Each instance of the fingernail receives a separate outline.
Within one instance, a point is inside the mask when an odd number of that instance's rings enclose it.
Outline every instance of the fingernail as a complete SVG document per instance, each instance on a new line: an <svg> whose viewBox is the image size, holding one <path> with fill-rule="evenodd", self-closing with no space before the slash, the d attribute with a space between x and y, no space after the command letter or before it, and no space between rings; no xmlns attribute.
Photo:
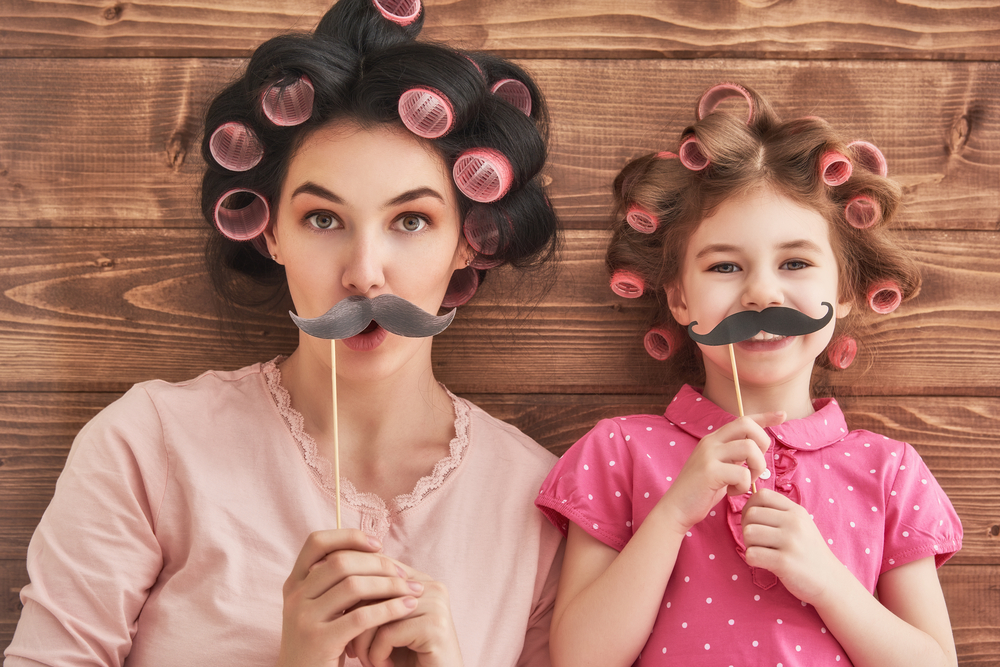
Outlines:
<svg viewBox="0 0 1000 667"><path fill-rule="evenodd" d="M375 538L371 536L367 536L369 544L375 549L381 550L383 544Z"/></svg>
<svg viewBox="0 0 1000 667"><path fill-rule="evenodd" d="M412 597L403 598L403 603L407 608L411 609L415 608L417 604L417 600Z"/></svg>
<svg viewBox="0 0 1000 667"><path fill-rule="evenodd" d="M406 573L401 567L397 565L396 568L398 573L400 577L406 579L407 577Z"/></svg>
<svg viewBox="0 0 1000 667"><path fill-rule="evenodd" d="M418 593L422 592L424 587L421 583L414 581L407 582L409 586L414 592Z"/></svg>

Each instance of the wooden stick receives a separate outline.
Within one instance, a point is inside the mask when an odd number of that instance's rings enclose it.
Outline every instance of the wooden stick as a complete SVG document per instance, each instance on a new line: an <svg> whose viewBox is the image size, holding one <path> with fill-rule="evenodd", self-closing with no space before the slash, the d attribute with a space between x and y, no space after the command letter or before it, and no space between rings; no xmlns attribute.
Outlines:
<svg viewBox="0 0 1000 667"><path fill-rule="evenodd" d="M336 339L331 339L331 370L332 404L333 447L336 505L336 528L341 529L341 502L340 479L339 452L339 426L338 421L336 355L335 349Z"/></svg>
<svg viewBox="0 0 1000 667"><path fill-rule="evenodd" d="M731 342L729 345L729 350L735 388L739 414L740 418L744 416L744 410L742 402L741 393L736 362L734 347ZM752 484L752 494L757 492L755 481Z"/></svg>

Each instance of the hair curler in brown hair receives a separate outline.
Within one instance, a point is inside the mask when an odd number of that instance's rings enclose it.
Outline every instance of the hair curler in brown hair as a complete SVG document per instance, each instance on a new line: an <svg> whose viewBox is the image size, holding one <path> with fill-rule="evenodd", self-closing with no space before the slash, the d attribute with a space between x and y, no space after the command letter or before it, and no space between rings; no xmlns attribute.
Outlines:
<svg viewBox="0 0 1000 667"><path fill-rule="evenodd" d="M845 206L844 212L845 218L850 225L858 229L867 229L879 223L882 218L881 207L877 202L867 195L858 195L849 200Z"/></svg>
<svg viewBox="0 0 1000 667"><path fill-rule="evenodd" d="M820 160L819 167L820 176L825 184L832 187L841 185L849 179L853 170L852 164L848 158L842 154L836 151L827 151L822 156Z"/></svg>
<svg viewBox="0 0 1000 667"><path fill-rule="evenodd" d="M209 149L212 156L219 165L231 171L238 172L246 171L257 165L263 157L264 151L260 142L252 130L242 122L230 121L219 126L212 134L209 141Z"/></svg>
<svg viewBox="0 0 1000 667"><path fill-rule="evenodd" d="M470 265L454 271L441 305L442 308L453 308L464 304L469 301L476 292L479 285L479 271Z"/></svg>
<svg viewBox="0 0 1000 667"><path fill-rule="evenodd" d="M527 86L519 80L511 78L507 78L496 82L490 89L492 93L516 107L526 115L530 117L532 108L531 94Z"/></svg>
<svg viewBox="0 0 1000 667"><path fill-rule="evenodd" d="M498 151L487 148L474 148L464 151L456 160L453 170L454 179L459 190L468 198L481 203L491 203L503 197L511 187L513 180L513 169L506 157Z"/></svg>
<svg viewBox="0 0 1000 667"><path fill-rule="evenodd" d="M696 136L692 135L683 140L678 151L681 163L687 168L692 171L701 171L710 165L710 158L698 140Z"/></svg>
<svg viewBox="0 0 1000 667"><path fill-rule="evenodd" d="M381 15L390 21L404 27L413 24L419 17L421 12L422 6L421 0L372 0L374 5Z"/></svg>
<svg viewBox="0 0 1000 667"><path fill-rule="evenodd" d="M747 102L748 108L746 120L747 125L752 121L755 109L753 99L749 92L743 87L737 84L729 83L720 83L708 89L700 98L697 107L697 119L700 120L714 111L722 101L736 97L741 97Z"/></svg>
<svg viewBox="0 0 1000 667"><path fill-rule="evenodd" d="M874 284L869 288L867 296L869 307L875 312L879 314L887 314L893 312L902 303L902 293L900 287L895 282L889 281L883 281Z"/></svg>
<svg viewBox="0 0 1000 667"><path fill-rule="evenodd" d="M399 116L403 123L413 134L426 139L434 139L442 137L450 132L454 124L454 111L451 103L444 94L431 88L423 87L414 87L403 92L399 98L398 107Z"/></svg>
<svg viewBox="0 0 1000 667"><path fill-rule="evenodd" d="M248 241L260 235L266 228L270 219L270 212L267 200L260 194L250 189L233 189L224 193L217 201L214 211L214 218L216 226L223 235L235 241Z"/></svg>
<svg viewBox="0 0 1000 667"><path fill-rule="evenodd" d="M275 125L286 127L299 125L309 119L312 115L315 90L308 76L302 75L297 77L287 77L267 89L261 97L261 107L266 117Z"/></svg>
<svg viewBox="0 0 1000 667"><path fill-rule="evenodd" d="M626 220L631 227L637 231L644 234L650 234L656 231L659 225L659 221L658 217L641 206L637 204L632 204L628 209L626 216Z"/></svg>
<svg viewBox="0 0 1000 667"><path fill-rule="evenodd" d="M650 356L660 361L664 361L674 354L679 347L680 342L675 331L663 327L653 326L645 335L643 341L645 349Z"/></svg>
<svg viewBox="0 0 1000 667"><path fill-rule="evenodd" d="M829 345L826 352L828 361L832 367L841 370L848 368L853 362L856 356L858 349L858 345L855 339L849 336L842 335L833 339Z"/></svg>
<svg viewBox="0 0 1000 667"><path fill-rule="evenodd" d="M852 150L856 162L869 171L882 177L886 177L888 172L887 162L883 154L875 145L868 142L859 140L848 143L848 149Z"/></svg>
<svg viewBox="0 0 1000 667"><path fill-rule="evenodd" d="M641 276L631 271L623 269L617 269L612 275L610 281L610 287L613 292L619 296L626 298L636 298L641 297L645 289L645 283Z"/></svg>

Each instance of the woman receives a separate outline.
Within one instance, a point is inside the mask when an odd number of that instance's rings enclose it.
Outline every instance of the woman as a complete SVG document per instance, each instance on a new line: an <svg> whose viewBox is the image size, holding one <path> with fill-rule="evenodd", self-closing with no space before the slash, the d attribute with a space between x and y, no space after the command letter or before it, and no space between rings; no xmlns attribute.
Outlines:
<svg viewBox="0 0 1000 667"><path fill-rule="evenodd" d="M433 377L430 339L389 334L376 320L360 333L336 344L343 529L336 530L330 343L304 334L292 355L232 372L209 372L187 383L141 383L97 416L77 437L51 503L28 548L29 585L22 590L24 609L5 664L125 664L333 665L346 654L351 664L498 665L548 664L548 628L560 559L560 537L530 505L554 457L527 437L446 391ZM489 267L544 258L551 251L556 221L535 178L545 160L544 106L530 77L506 61L412 41L423 21L420 6L380 5L368 0L342 0L324 17L314 35L276 37L257 49L242 76L214 100L206 118L203 211L218 231L207 253L215 284L234 306L246 305L240 290L252 282L286 287L300 317L314 318L346 298L396 295L430 313L468 301Z"/></svg>

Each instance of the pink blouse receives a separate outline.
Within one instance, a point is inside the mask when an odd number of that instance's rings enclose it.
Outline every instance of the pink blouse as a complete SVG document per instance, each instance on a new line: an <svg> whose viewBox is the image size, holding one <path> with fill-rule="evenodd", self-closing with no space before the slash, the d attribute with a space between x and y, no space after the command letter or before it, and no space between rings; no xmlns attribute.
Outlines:
<svg viewBox="0 0 1000 667"><path fill-rule="evenodd" d="M766 429L772 439L766 457L768 469L756 486L775 490L807 508L836 556L873 593L881 572L932 555L939 566L961 547L962 527L951 503L912 446L866 431L848 431L843 414L833 398L814 401L815 414ZM669 581L651 635L636 664L662 664L703 665L850 664L845 653L812 607L792 596L771 572L745 564L740 512L750 496L727 497L687 534ZM662 416L640 415L604 420L563 455L543 485L536 504L565 535L570 520L602 542L620 551L668 488L701 438L735 418L689 387L683 387Z"/></svg>
<svg viewBox="0 0 1000 667"><path fill-rule="evenodd" d="M302 417L291 408L274 361L231 372L210 372L184 383L147 382L136 386L87 424L74 442L55 494L32 539L28 554L29 585L20 592L24 608L4 665L198 665L271 666L276 662L281 628L282 588L308 533L335 526L335 500L329 462L318 455L315 442L302 430ZM525 435L453 395L456 434L448 456L408 494L387 503L344 482L343 523L379 536L387 554L445 583L466 665L548 665L548 628L561 558L561 535L532 508L532 497L556 458Z"/></svg>

